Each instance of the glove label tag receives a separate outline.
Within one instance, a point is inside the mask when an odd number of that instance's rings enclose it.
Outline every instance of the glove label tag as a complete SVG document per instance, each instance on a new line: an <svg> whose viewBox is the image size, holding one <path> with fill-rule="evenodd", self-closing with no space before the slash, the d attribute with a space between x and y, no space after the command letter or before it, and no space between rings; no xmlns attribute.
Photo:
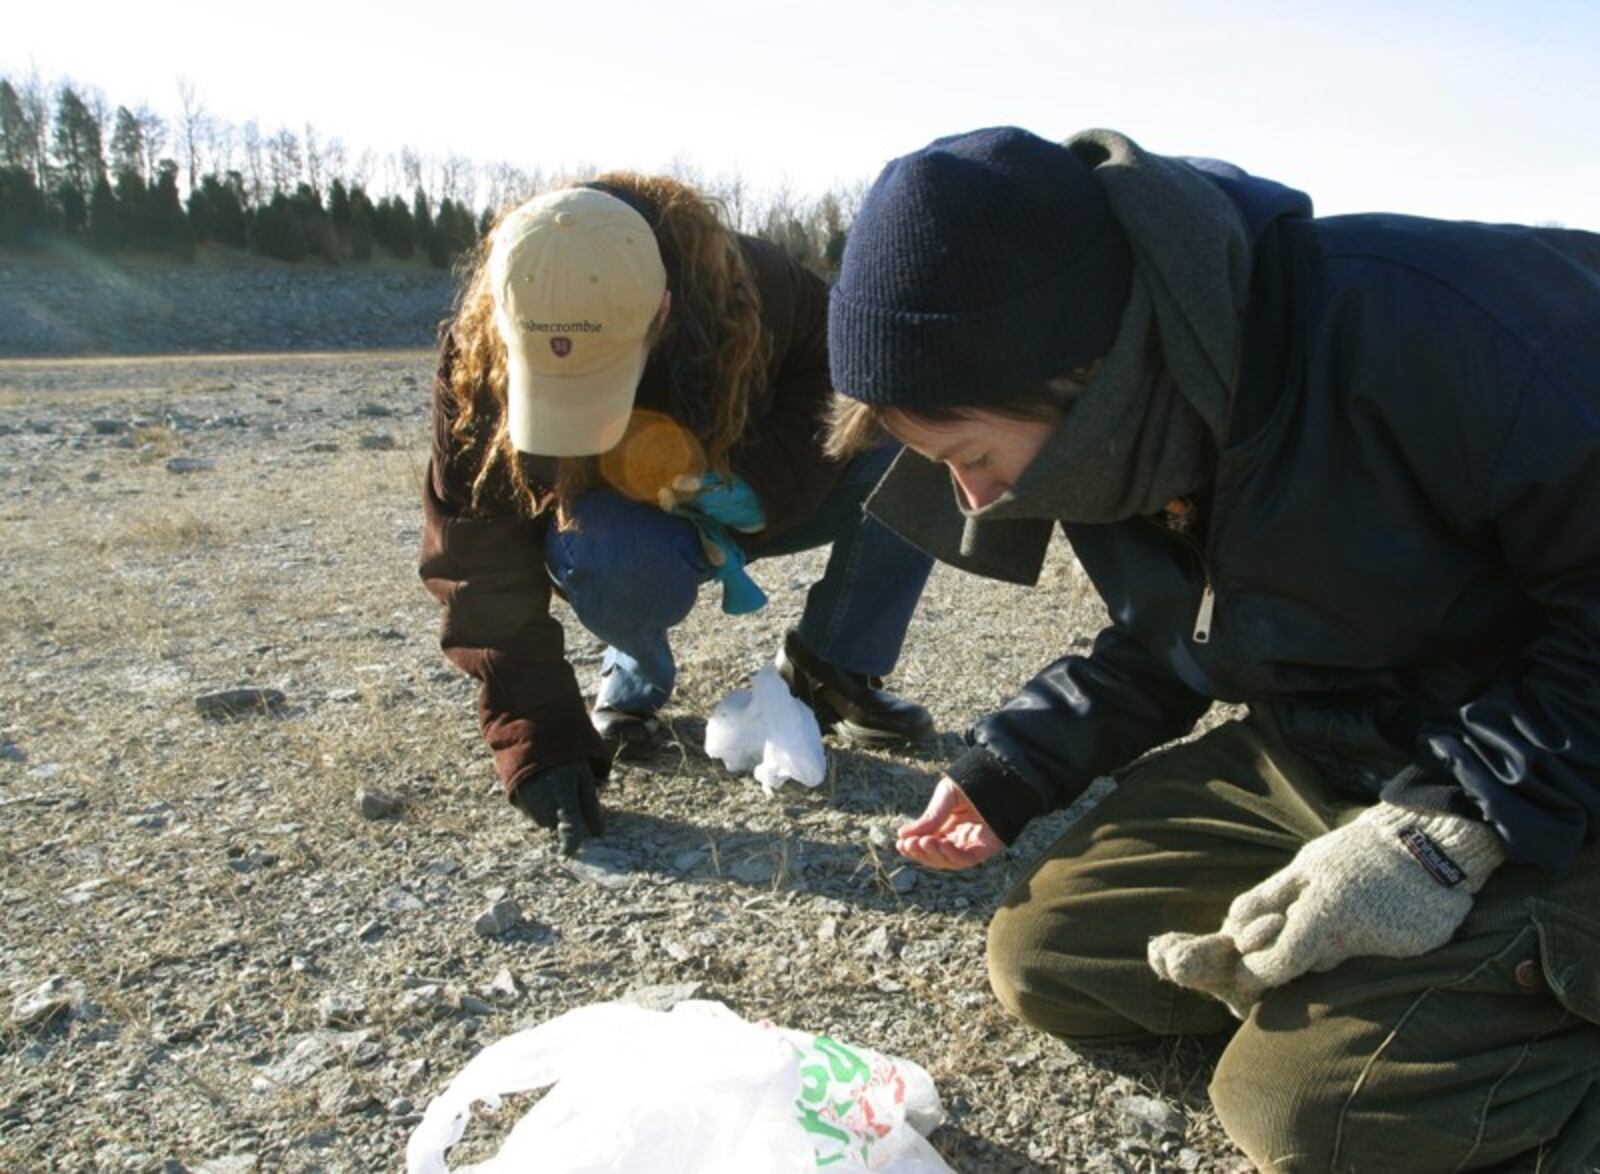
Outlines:
<svg viewBox="0 0 1600 1174"><path fill-rule="evenodd" d="M1456 886L1466 879L1465 871L1450 858L1436 842L1420 829L1410 827L1399 831L1399 838L1402 845L1428 872L1439 884L1448 888Z"/></svg>

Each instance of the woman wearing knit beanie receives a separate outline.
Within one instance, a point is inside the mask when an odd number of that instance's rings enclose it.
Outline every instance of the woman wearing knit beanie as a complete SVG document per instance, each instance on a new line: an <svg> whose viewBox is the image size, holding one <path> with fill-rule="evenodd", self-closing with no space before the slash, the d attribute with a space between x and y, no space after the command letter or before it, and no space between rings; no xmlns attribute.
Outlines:
<svg viewBox="0 0 1600 1174"><path fill-rule="evenodd" d="M1089 654L1058 658L972 729L921 817L900 830L899 851L930 868L972 868L1004 850L1031 819L1072 802L1098 775L1116 773L1119 788L1066 832L1007 897L989 929L988 967L996 996L1026 1023L1086 1043L1233 1030L1211 1089L1224 1128L1256 1163L1271 1170L1477 1170L1519 1161L1550 1170L1600 1169L1600 724L1600 238L1587 233L1373 215L1315 219L1306 196L1221 163L1153 155L1114 131L1089 131L1058 145L1011 127L944 138L885 167L854 224L829 312L837 453L892 435L907 446L867 508L934 556L984 576L1032 583L1058 524L1111 616ZM1247 704L1249 714L1178 745L1217 700Z"/></svg>

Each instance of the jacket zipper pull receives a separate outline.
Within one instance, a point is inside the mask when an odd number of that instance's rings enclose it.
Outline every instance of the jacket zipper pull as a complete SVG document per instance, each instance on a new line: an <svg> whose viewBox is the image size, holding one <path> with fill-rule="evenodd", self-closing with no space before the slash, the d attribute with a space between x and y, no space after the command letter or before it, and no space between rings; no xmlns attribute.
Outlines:
<svg viewBox="0 0 1600 1174"><path fill-rule="evenodd" d="M1196 617L1192 638L1195 643L1204 644L1209 642L1215 601L1215 592L1209 580L1205 583Z"/></svg>

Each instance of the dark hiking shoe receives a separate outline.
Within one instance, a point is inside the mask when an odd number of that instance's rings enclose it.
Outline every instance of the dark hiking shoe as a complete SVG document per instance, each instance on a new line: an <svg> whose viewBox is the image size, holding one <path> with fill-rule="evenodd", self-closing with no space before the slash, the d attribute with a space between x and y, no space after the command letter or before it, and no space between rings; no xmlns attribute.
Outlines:
<svg viewBox="0 0 1600 1174"><path fill-rule="evenodd" d="M590 714L592 724L616 759L646 757L660 744L662 732L661 722L654 713L637 713L599 704Z"/></svg>
<svg viewBox="0 0 1600 1174"><path fill-rule="evenodd" d="M833 732L848 744L872 748L888 748L914 741L932 734L935 728L927 710L921 705L900 698L882 689L883 680L835 668L812 653L792 630L787 633L775 666L793 694L812 709L823 732Z"/></svg>

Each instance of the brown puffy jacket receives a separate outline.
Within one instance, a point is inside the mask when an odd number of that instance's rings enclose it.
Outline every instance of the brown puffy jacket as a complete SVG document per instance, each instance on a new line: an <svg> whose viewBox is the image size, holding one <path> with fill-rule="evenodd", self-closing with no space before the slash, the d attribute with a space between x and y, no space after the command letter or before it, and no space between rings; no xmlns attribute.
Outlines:
<svg viewBox="0 0 1600 1174"><path fill-rule="evenodd" d="M544 563L544 535L550 516L520 517L504 492L500 509L469 510L479 452L451 435L456 407L447 392L454 345L446 332L433 387L433 450L423 492L424 524L419 574L443 607L441 645L450 660L480 681L479 719L507 793L534 772L587 757L600 778L609 770L609 754L592 727L574 672L565 659L563 627L550 613L551 584ZM771 340L768 379L752 400L747 434L731 455L733 470L753 487L764 508L768 526L745 542L751 552L812 514L837 481L842 466L823 457L820 442L831 393L826 347L827 289L821 281L765 241L738 238L758 289L763 325ZM660 363L648 363L635 400L638 407L670 412L668 377Z"/></svg>

